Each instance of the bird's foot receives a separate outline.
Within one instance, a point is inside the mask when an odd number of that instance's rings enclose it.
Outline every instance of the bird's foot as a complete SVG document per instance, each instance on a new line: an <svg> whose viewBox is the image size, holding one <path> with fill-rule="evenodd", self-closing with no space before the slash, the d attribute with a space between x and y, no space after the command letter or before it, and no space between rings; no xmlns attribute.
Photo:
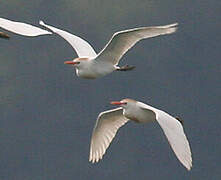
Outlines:
<svg viewBox="0 0 221 180"><path fill-rule="evenodd" d="M9 39L11 37L9 35L3 32L0 32L0 38Z"/></svg>
<svg viewBox="0 0 221 180"><path fill-rule="evenodd" d="M125 66L120 67L116 70L119 71L129 71L134 69L136 67L134 66L125 65Z"/></svg>

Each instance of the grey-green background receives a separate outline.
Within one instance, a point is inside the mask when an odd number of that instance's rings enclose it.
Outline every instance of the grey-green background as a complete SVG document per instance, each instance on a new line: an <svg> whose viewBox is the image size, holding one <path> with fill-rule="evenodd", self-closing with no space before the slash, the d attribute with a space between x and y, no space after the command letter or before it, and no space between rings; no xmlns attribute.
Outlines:
<svg viewBox="0 0 221 180"><path fill-rule="evenodd" d="M51 25L64 29L88 40L98 52L107 42L113 33L120 30L142 26L161 25L178 22L179 26L178 32L171 35L158 37L140 42L122 58L120 65L128 64L137 66L135 70L130 72L115 72L105 77L95 80L86 80L78 78L71 67L63 64L65 60L75 59L76 54L68 43L56 35L51 35L32 38L24 37L10 33L11 40L0 39L0 180L63 180L80 179L87 180L92 179L119 180L124 179L131 180L138 179L142 180L151 179L178 180L217 180L221 179L221 124L221 91L221 61L220 56L221 42L221 2L217 0L206 1L202 0L119 0L55 0L51 1L37 0L33 1L21 0L1 0L0 5L0 17L32 24L37 26L40 19ZM126 97L137 99L164 110L175 116L179 116L184 120L185 130L191 145L193 156L193 169L189 172L179 163L171 149L162 131L157 123L141 125L130 122L121 129L101 161L97 164L88 163L90 137L97 116L99 112L113 108L109 103L110 100L119 100Z"/></svg>

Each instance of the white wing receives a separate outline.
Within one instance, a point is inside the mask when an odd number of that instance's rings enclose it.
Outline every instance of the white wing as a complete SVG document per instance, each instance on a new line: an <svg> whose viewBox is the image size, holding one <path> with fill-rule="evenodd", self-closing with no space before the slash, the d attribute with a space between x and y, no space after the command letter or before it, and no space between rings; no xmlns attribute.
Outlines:
<svg viewBox="0 0 221 180"><path fill-rule="evenodd" d="M162 111L158 111L157 116L157 120L164 132L174 152L181 163L189 170L191 169L192 165L192 159L191 152L190 148L189 143L184 132L182 124L176 119L168 114Z"/></svg>
<svg viewBox="0 0 221 180"><path fill-rule="evenodd" d="M77 53L79 57L95 57L97 55L96 53L90 44L81 38L74 35L65 31L59 29L45 24L43 21L40 21L39 24L49 29L53 32L61 36L62 37L71 44L71 45L75 50Z"/></svg>
<svg viewBox="0 0 221 180"><path fill-rule="evenodd" d="M97 162L100 160L105 153L106 150L109 146L112 140L115 136L117 132L118 129L125 124L128 120L127 118L123 116L123 110L120 106L120 108L118 108L100 113L97 119L96 124L93 131L91 140L90 151L89 161L92 161L92 163Z"/></svg>
<svg viewBox="0 0 221 180"><path fill-rule="evenodd" d="M174 33L178 27L174 27L178 25L177 23L176 23L168 25L162 26L144 27L132 29L127 30L118 32L114 34L108 43L104 48L98 55L97 59L95 60L105 61L109 62L113 64L118 64L119 61L124 54L133 46L139 41L146 38L149 38L161 35Z"/></svg>
<svg viewBox="0 0 221 180"><path fill-rule="evenodd" d="M0 18L0 27L4 29L15 33L20 35L27 36L36 36L48 34L53 34L50 32L42 29L25 23L19 22L17 22L9 20L2 18Z"/></svg>
<svg viewBox="0 0 221 180"><path fill-rule="evenodd" d="M175 154L181 163L189 170L191 169L192 165L192 157L189 143L185 134L183 128L182 124L175 118L171 116L165 112L157 109L145 104L141 103L140 104L142 107L142 109L145 108L148 110L152 110L156 115L156 119L158 123L159 123L165 134L169 142L169 143L173 150Z"/></svg>

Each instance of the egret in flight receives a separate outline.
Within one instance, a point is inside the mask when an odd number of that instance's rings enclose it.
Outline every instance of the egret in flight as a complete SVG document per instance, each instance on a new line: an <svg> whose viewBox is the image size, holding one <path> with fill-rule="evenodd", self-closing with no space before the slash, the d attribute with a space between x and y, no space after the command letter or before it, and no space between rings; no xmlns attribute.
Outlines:
<svg viewBox="0 0 221 180"><path fill-rule="evenodd" d="M45 35L55 33L59 35L69 42L78 55L79 56L71 61L66 61L63 63L72 65L76 70L76 75L82 78L93 79L104 76L114 71L126 71L131 70L135 67L126 65L121 67L117 66L122 56L133 46L139 41L143 39L154 37L161 35L169 34L174 33L177 29L177 23L161 26L143 27L125 30L114 33L110 40L100 52L96 53L92 46L88 42L81 38L68 32L59 29L46 24L42 21L38 22L43 26L49 30L45 30L26 23L12 21L0 17L0 27L9 31L25 36L34 36Z"/></svg>
<svg viewBox="0 0 221 180"><path fill-rule="evenodd" d="M158 122L163 131L171 147L179 161L189 170L191 169L192 165L192 158L190 146L186 136L184 132L182 120L180 118L176 118L163 111L138 101L130 99L124 99L120 101L112 101L111 104L116 105L120 107L100 113L98 117L92 134L91 141L89 159L92 163L98 162L102 158L105 153L111 142L115 136L119 128L125 124L129 121L132 121L138 123L143 123L154 122Z"/></svg>

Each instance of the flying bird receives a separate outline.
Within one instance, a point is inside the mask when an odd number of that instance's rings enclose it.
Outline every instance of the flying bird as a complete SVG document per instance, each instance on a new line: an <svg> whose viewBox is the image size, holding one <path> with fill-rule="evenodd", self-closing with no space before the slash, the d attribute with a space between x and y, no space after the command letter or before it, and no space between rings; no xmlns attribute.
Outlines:
<svg viewBox="0 0 221 180"><path fill-rule="evenodd" d="M180 118L175 118L165 112L138 101L130 99L124 99L120 101L112 101L111 104L120 106L120 107L100 113L98 117L92 134L90 148L89 160L93 163L97 162L102 158L105 153L111 142L115 136L119 128L125 124L129 121L133 121L137 123L158 122L167 138L171 147L179 161L189 170L191 169L192 165L192 157L190 148L189 143L184 132L182 124Z"/></svg>
<svg viewBox="0 0 221 180"><path fill-rule="evenodd" d="M36 36L50 34L54 33L59 35L69 42L76 52L79 58L76 58L71 61L66 61L63 63L73 65L76 70L77 76L88 79L93 79L104 76L114 71L126 71L131 70L135 67L126 65L121 67L118 66L119 61L124 54L139 41L143 39L154 37L161 35L169 34L174 33L177 29L177 23L161 26L143 27L137 28L116 32L102 50L97 54L93 48L88 42L81 38L70 33L48 25L41 21L38 23L51 31L47 31L31 25L24 23L16 22L2 18L0 18L0 27L7 30L21 35L28 36Z"/></svg>
<svg viewBox="0 0 221 180"><path fill-rule="evenodd" d="M9 39L11 37L9 35L3 32L0 32L0 38Z"/></svg>

